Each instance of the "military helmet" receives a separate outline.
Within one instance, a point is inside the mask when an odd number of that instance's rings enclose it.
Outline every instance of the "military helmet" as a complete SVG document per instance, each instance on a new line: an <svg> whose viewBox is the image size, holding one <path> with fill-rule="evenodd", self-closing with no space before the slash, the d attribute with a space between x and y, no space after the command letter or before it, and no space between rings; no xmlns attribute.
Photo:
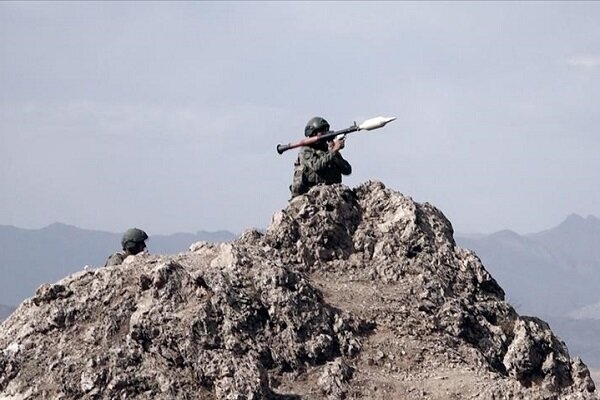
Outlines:
<svg viewBox="0 0 600 400"><path fill-rule="evenodd" d="M122 247L125 250L132 249L139 245L143 243L148 239L148 235L142 230L137 228L131 228L126 231L123 236L121 241Z"/></svg>
<svg viewBox="0 0 600 400"><path fill-rule="evenodd" d="M308 137L313 136L319 133L329 131L330 127L329 123L325 119L321 117L314 117L309 120L305 128L305 136Z"/></svg>

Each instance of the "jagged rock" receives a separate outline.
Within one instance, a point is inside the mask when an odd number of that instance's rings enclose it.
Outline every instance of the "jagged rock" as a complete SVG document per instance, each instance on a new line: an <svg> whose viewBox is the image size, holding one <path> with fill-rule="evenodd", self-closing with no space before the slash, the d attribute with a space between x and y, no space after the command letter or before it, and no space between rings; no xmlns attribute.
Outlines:
<svg viewBox="0 0 600 400"><path fill-rule="evenodd" d="M318 380L318 384L322 392L326 395L328 399L345 399L347 391L346 384L351 379L353 370L352 367L348 366L343 360L338 359L333 362L329 363L324 367L321 375Z"/></svg>
<svg viewBox="0 0 600 400"><path fill-rule="evenodd" d="M225 244L194 243L188 252L173 256L136 255L120 266L86 270L39 289L34 297L24 302L0 328L0 399L28 398L99 399L111 398L206 399L330 398L381 399L598 399L585 363L570 359L566 345L554 336L547 324L536 318L519 316L504 299L504 293L473 252L455 246L451 223L433 205L418 203L378 182L368 182L352 190L340 184L313 188L305 195L294 198L286 209L276 213L265 233L249 229L236 240Z"/></svg>

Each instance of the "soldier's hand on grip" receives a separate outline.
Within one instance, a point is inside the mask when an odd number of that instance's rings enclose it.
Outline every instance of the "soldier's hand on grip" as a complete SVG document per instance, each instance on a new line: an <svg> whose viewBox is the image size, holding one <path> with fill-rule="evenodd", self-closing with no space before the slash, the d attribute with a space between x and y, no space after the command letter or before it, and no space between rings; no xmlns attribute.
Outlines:
<svg viewBox="0 0 600 400"><path fill-rule="evenodd" d="M336 139L331 142L330 149L333 152L339 151L345 147L345 139Z"/></svg>

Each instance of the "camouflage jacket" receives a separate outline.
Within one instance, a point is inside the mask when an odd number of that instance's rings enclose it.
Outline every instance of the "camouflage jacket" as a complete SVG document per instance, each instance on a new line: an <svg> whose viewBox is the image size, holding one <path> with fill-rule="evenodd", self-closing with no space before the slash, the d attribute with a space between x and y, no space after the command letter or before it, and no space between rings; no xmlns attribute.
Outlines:
<svg viewBox="0 0 600 400"><path fill-rule="evenodd" d="M129 254L123 251L118 251L120 252L115 253L110 256L109 257L105 264L105 267L109 266L120 265Z"/></svg>
<svg viewBox="0 0 600 400"><path fill-rule="evenodd" d="M351 166L342 156L339 152L331 152L324 150L312 148L307 146L302 148L294 165L294 173L292 185L289 186L292 193L292 197L305 193L312 187L319 184L328 184L341 183L342 179L342 175L347 175L351 174Z"/></svg>

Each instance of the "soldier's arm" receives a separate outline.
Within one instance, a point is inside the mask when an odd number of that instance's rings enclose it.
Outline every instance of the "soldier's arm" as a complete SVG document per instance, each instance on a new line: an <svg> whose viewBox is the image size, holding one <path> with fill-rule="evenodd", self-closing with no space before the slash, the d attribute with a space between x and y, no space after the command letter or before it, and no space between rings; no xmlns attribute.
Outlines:
<svg viewBox="0 0 600 400"><path fill-rule="evenodd" d="M106 262L105 267L110 266L119 265L123 263L124 257L123 255L119 253L114 253L116 254L111 255Z"/></svg>
<svg viewBox="0 0 600 400"><path fill-rule="evenodd" d="M352 170L351 166L347 160L345 160L339 152L336 152L333 160L340 171L343 175L350 175L352 171Z"/></svg>

